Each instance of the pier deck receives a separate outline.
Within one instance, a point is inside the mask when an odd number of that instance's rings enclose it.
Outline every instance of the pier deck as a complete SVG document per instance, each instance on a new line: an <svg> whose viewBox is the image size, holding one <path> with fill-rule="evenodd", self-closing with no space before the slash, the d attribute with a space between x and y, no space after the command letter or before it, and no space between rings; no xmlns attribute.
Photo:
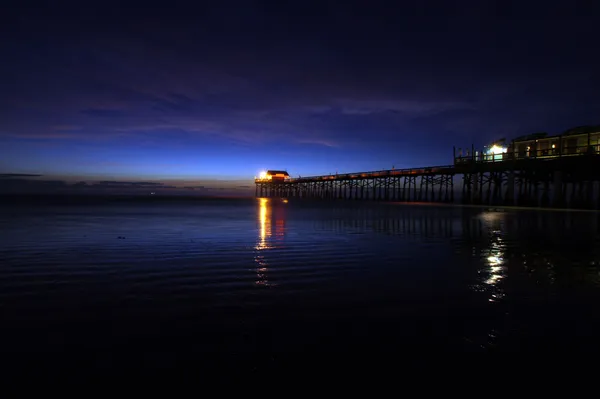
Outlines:
<svg viewBox="0 0 600 399"><path fill-rule="evenodd" d="M530 145L520 152L517 148L517 143L513 143L512 150L501 154L484 155L473 150L465 155L455 153L453 165L398 169L287 178L283 180L255 179L257 197L287 197L330 199L351 199L397 201L454 202L458 197L463 204L511 205L571 208L600 209L600 145L594 147L589 145L569 147L563 146L531 150Z"/></svg>

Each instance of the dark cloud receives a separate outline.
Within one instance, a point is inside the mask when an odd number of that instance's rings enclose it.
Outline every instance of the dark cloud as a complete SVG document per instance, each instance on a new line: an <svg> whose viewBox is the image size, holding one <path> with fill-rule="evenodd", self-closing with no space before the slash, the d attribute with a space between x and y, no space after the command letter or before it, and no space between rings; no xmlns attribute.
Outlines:
<svg viewBox="0 0 600 399"><path fill-rule="evenodd" d="M177 189L178 186L155 182L106 181L94 182L88 182L82 181L74 183L69 183L62 180L50 180L30 179L26 177L37 177L42 175L28 175L8 174L9 178L5 178L0 181L0 192L7 193L16 193L20 192L31 193L46 193L50 192L59 193L68 193L75 189L79 192L84 192L88 191L92 193L99 192L118 192L122 190L131 191L146 191L150 190ZM1 178L6 175L0 175Z"/></svg>
<svg viewBox="0 0 600 399"><path fill-rule="evenodd" d="M314 6L272 8L235 2L247 15L219 7L200 7L190 10L190 20L183 12L170 17L149 8L135 18L136 30L126 29L125 17L110 16L117 34L85 27L87 23L77 22L81 40L70 40L61 35L62 49L41 45L33 55L25 51L12 54L18 61L8 75L20 84L13 91L18 98L11 113L18 119L0 128L0 134L26 137L73 138L82 135L138 134L150 131L178 130L201 137L221 137L244 142L280 137L300 143L342 145L350 138L359 142L366 136L386 140L403 133L403 127L421 127L414 119L433 118L437 128L456 124L455 132L468 136L506 119L511 128L568 124L597 112L599 104L593 84L599 77L589 63L597 64L592 25L586 16L545 10L544 18L532 18L524 8L521 18L511 18L511 12L473 3L471 13L436 2L436 13L420 7L370 7L367 15L358 3L340 8L325 1L314 14ZM57 134L49 123L81 126L81 133ZM81 19L96 27L102 19L84 12ZM37 117L26 123L19 117L35 106ZM68 20L63 28L67 33L75 22ZM203 35L211 32L211 42ZM469 112L466 122L462 115Z"/></svg>
<svg viewBox="0 0 600 399"><path fill-rule="evenodd" d="M0 176L1 179L14 178L25 178L36 177L40 177L43 175L35 174L30 174L12 173L2 173Z"/></svg>
<svg viewBox="0 0 600 399"><path fill-rule="evenodd" d="M64 181L56 180L32 180L24 178L8 178L0 180L0 194L5 193L27 193L38 192L42 193L55 192L62 190L67 186Z"/></svg>
<svg viewBox="0 0 600 399"><path fill-rule="evenodd" d="M94 117L107 118L115 118L124 117L125 115L124 111L120 110L112 109L88 109L80 111L82 114Z"/></svg>
<svg viewBox="0 0 600 399"><path fill-rule="evenodd" d="M112 189L116 188L121 189L171 189L177 188L176 186L168 185L163 183L151 182L140 182L118 181L100 181L100 182L89 184L85 186L93 189Z"/></svg>
<svg viewBox="0 0 600 399"><path fill-rule="evenodd" d="M204 190L209 189L204 186L185 186L182 188L186 189L191 190Z"/></svg>
<svg viewBox="0 0 600 399"><path fill-rule="evenodd" d="M151 182L139 182L119 181L101 181L95 184L98 186L125 186L148 187L159 187L164 185L163 183Z"/></svg>

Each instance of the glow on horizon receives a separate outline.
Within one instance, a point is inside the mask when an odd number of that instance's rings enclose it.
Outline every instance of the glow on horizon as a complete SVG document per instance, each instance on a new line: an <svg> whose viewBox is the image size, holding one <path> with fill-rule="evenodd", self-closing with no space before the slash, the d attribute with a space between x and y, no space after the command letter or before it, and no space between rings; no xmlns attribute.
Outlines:
<svg viewBox="0 0 600 399"><path fill-rule="evenodd" d="M58 142L30 142L12 137L1 142L4 167L2 172L39 174L47 178L56 178L73 181L120 180L148 180L157 181L176 180L190 182L201 180L241 180L252 182L255 172L269 169L288 170L291 176L328 175L336 172L343 173L385 169L395 165L399 167L415 167L423 163L433 163L425 159L414 160L391 148L369 152L369 146L364 146L359 149L340 147L316 147L309 150L300 145L291 144L283 150L274 145L264 144L259 148L229 145L201 142L196 138L190 138L184 147L173 147L166 139L151 146L128 142L120 143L118 147L107 143L100 144L62 140Z"/></svg>

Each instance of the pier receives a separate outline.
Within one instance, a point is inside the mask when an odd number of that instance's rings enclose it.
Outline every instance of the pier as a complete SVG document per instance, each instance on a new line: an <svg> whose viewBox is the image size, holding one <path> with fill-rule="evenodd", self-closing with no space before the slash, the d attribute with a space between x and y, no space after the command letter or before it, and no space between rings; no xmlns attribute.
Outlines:
<svg viewBox="0 0 600 399"><path fill-rule="evenodd" d="M600 209L600 128L575 128L556 137L538 134L517 138L507 145L502 140L480 151L474 148L462 149L454 148L453 163L449 165L337 174L292 178L284 171L277 171L273 174L266 173L255 179L256 197L307 198L330 200L355 200L460 203L467 204L596 209Z"/></svg>

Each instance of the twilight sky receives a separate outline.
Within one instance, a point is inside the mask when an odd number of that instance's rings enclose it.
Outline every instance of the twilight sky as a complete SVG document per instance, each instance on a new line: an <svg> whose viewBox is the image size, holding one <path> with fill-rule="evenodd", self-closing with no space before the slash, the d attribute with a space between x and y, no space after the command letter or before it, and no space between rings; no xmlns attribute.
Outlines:
<svg viewBox="0 0 600 399"><path fill-rule="evenodd" d="M570 2L548 2L529 7L524 2L446 1L318 1L270 2L221 0L181 6L176 2L144 2L142 7L109 8L102 2L80 2L78 7L52 4L28 9L9 8L2 11L0 50L0 190L39 186L33 183L45 179L44 188L82 181L101 187L150 187L158 181L168 186L247 192L261 169L287 169L292 176L452 164L452 147L481 146L494 139L542 131L556 134L574 126L600 124L599 6L577 8Z"/></svg>

